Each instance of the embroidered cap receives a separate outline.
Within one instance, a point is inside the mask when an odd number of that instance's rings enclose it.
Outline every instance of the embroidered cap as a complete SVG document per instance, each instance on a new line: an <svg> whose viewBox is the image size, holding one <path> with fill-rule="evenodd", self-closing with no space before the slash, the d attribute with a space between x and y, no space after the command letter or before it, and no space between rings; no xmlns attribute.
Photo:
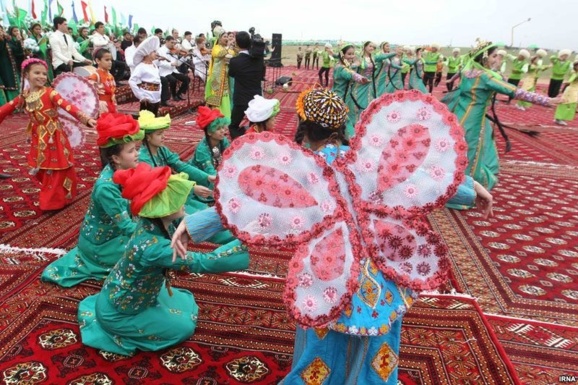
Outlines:
<svg viewBox="0 0 578 385"><path fill-rule="evenodd" d="M326 128L337 129L344 125L347 119L348 108L340 97L332 91L320 88L313 88L315 89L304 91L298 98L297 103L297 112L303 120L307 120L315 122Z"/></svg>
<svg viewBox="0 0 578 385"><path fill-rule="evenodd" d="M144 131L140 129L139 123L130 115L118 113L103 113L97 121L96 129L98 134L97 141L97 145L102 148L110 147L114 145L128 143L133 141L142 140L144 136Z"/></svg>
<svg viewBox="0 0 578 385"><path fill-rule="evenodd" d="M248 108L245 113L249 121L253 123L258 123L263 122L267 120L272 117L276 116L280 111L280 103L278 99L267 99L259 95L255 95L253 99L248 103Z"/></svg>
<svg viewBox="0 0 578 385"><path fill-rule="evenodd" d="M183 173L172 175L170 167L166 166L153 168L148 163L139 163L137 167L132 169L116 171L113 176L113 181L122 186L122 196L132 202L130 206L132 214L148 218L160 218L168 216L177 212L184 206L188 196L196 183L188 180L187 174Z"/></svg>

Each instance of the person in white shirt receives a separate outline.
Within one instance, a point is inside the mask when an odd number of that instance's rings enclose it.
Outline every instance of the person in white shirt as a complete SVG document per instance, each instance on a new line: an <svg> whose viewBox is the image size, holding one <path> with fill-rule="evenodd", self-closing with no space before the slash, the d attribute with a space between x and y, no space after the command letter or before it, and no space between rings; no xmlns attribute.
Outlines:
<svg viewBox="0 0 578 385"><path fill-rule="evenodd" d="M163 106L168 106L168 101L171 95L174 101L185 100L184 96L188 90L190 79L185 75L177 71L177 69L182 63L178 57L170 52L175 48L175 40L173 36L167 36L165 40L165 44L157 51L159 58L157 61L161 78L162 87L161 104ZM177 81L181 81L181 85L177 93Z"/></svg>
<svg viewBox="0 0 578 385"><path fill-rule="evenodd" d="M134 55L138 46L140 45L141 41L141 37L138 35L133 38L132 42L133 44L126 48L125 51L125 60L130 70L131 74L134 72L135 66L133 59L134 59Z"/></svg>
<svg viewBox="0 0 578 385"><path fill-rule="evenodd" d="M204 82L206 82L207 75L210 59L211 61L211 54L205 43L206 41L204 37L198 36L195 40L195 46L192 51L193 55L193 59L194 71L195 76L200 78Z"/></svg>
<svg viewBox="0 0 578 385"><path fill-rule="evenodd" d="M140 43L136 49L132 58L133 63L135 67L129 80L129 84L135 96L140 102L140 110L147 110L157 115L161 99L161 79L158 68L155 63L157 56L157 51L160 45L159 39L155 36L151 36ZM140 41L139 35L132 42Z"/></svg>
<svg viewBox="0 0 578 385"><path fill-rule="evenodd" d="M96 52L100 49L106 49L110 51L113 57L113 62L112 67L110 71L113 76L117 82L124 80L127 67L125 63L121 61L117 60L117 48L110 38L106 35L104 23L99 21L95 23L95 28L94 33L89 37L93 45L93 55L96 55Z"/></svg>
<svg viewBox="0 0 578 385"><path fill-rule="evenodd" d="M192 34L190 31L186 31L184 35L184 38L181 44L181 49L190 53L193 49L195 45L195 44L192 38Z"/></svg>
<svg viewBox="0 0 578 385"><path fill-rule="evenodd" d="M75 43L71 35L67 35L68 29L67 19L59 16L53 19L53 21L55 32L50 36L49 41L52 51L52 62L55 77L61 73L66 72L71 72L74 67L93 64L92 62L83 57L78 51L75 46Z"/></svg>

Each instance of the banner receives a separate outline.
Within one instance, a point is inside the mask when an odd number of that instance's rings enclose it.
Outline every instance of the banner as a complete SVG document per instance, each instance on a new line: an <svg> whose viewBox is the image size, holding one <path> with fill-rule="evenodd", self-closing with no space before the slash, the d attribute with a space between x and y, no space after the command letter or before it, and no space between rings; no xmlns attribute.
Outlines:
<svg viewBox="0 0 578 385"><path fill-rule="evenodd" d="M89 20L88 14L87 12L87 8L88 6L86 2L82 1L81 0L81 4L83 13L83 18L84 22L88 22Z"/></svg>
<svg viewBox="0 0 578 385"><path fill-rule="evenodd" d="M75 9L74 1L71 2L72 12L72 20L76 23L78 23L78 19L76 14Z"/></svg>

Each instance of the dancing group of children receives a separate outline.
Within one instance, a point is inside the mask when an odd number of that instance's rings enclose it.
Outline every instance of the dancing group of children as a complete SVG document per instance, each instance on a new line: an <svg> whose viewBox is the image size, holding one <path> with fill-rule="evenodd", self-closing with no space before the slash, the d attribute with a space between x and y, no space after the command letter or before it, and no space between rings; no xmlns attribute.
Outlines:
<svg viewBox="0 0 578 385"><path fill-rule="evenodd" d="M57 108L63 108L83 123L97 130L103 169L93 188L89 208L80 229L78 246L44 269L42 279L68 288L89 279L104 280L102 291L81 301L78 314L83 344L126 356L137 350L156 351L184 341L193 334L197 323L198 307L191 292L171 287L170 270L216 273L246 269L250 263L247 247L222 227L220 216L208 206L223 153L230 145L225 135L229 120L217 110L199 106L197 124L206 133L189 162L185 162L163 145L164 136L171 123L170 116L156 117L155 112L141 111L138 119L114 112L103 113L97 121L89 118L47 86L46 62L31 58L22 64L23 79L30 85L19 97L0 109L0 121L17 108L23 108L30 116L31 147L27 163L41 182L40 208L44 210L60 209L73 200L76 189L76 177L72 150L56 114ZM338 322L371 328L377 326L380 332L362 337L333 328L298 328L292 369L285 380L287 384L306 383L305 369L323 362L330 376L330 383L397 383L397 361L402 317L418 294L389 279L368 260L358 280L370 279L379 286L380 297L370 303L364 300L363 286L351 299L361 315L353 317L345 310ZM334 73L334 90L312 89L300 97L298 108L300 123L296 139L330 163L346 154L360 114L379 94L397 91L402 68L398 50L394 53L374 55L368 43L360 62L356 58L354 45L341 47L338 65ZM458 91L446 102L465 131L468 163L465 179L450 202L456 208L482 207L485 216L491 215L492 199L488 191L497 183L498 159L491 127L485 117L491 96L499 92L528 102L549 105L553 100L507 84L494 69L498 63L496 45L480 41L464 64ZM280 101L256 96L245 113L253 125L246 135L253 135L272 130ZM214 251L206 253L188 252L182 242L188 236L196 242L207 240L219 245ZM386 72L389 81L378 90L376 63L389 60ZM114 110L114 86L103 84L101 95L113 94L105 101L109 111ZM377 370L367 357L382 354L385 346L391 353ZM146 64L154 57L156 50L137 52L137 56ZM144 81L136 86L143 92L159 92ZM96 61L106 70L109 60L105 51ZM97 74L99 83L106 79L105 72ZM421 70L416 60L414 73L419 76ZM396 116L387 116L390 122L396 121Z"/></svg>

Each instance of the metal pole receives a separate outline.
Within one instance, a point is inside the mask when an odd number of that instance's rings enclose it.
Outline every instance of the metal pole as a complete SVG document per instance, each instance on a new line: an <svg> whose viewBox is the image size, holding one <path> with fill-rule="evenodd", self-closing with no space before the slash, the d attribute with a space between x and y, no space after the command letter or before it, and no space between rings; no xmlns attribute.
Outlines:
<svg viewBox="0 0 578 385"><path fill-rule="evenodd" d="M528 18L528 19L521 22L515 25L511 28L511 45L509 46L513 47L514 45L514 29L519 26L527 22L531 21L531 18Z"/></svg>

